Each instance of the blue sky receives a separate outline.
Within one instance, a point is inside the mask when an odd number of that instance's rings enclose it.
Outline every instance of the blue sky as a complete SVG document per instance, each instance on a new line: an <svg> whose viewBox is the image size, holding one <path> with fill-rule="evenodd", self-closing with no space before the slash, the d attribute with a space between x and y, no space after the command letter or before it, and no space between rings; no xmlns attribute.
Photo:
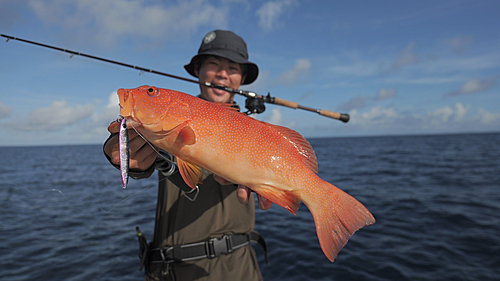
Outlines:
<svg viewBox="0 0 500 281"><path fill-rule="evenodd" d="M213 29L230 29L246 39L251 60L259 65L260 75L256 82L243 88L262 94L266 94L297 102L305 106L349 113L352 121L344 123L308 112L267 104L266 113L256 116L261 120L290 127L308 137L323 137L488 132L500 132L500 1L325 1L277 0L273 1L221 0L150 1L140 0L58 0L32 1L2 0L0 4L0 33L191 78L183 67L197 51L204 35ZM101 144L107 137L106 126L118 116L116 89L151 85L178 90L197 95L199 91L197 85L88 59L11 40L0 44L0 145ZM243 105L245 100L240 97L235 100Z"/></svg>

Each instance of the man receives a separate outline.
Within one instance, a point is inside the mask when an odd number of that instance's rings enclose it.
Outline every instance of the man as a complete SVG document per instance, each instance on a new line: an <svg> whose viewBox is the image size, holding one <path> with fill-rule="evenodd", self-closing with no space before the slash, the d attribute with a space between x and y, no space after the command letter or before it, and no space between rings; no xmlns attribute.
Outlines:
<svg viewBox="0 0 500 281"><path fill-rule="evenodd" d="M131 176L138 178L150 177L156 167L159 172L159 190L154 237L144 261L146 269L145 280L262 280L255 253L249 244L250 241L263 241L261 237L253 231L255 218L255 205L251 190L244 186L237 186L215 175L208 176L194 191L184 183L174 165L158 156L155 150L148 144L133 130L129 130L130 162ZM240 85L253 83L258 75L258 66L249 61L246 44L242 38L230 31L214 30L205 36L197 54L185 68L191 75L198 78L200 82L208 82L238 89ZM200 98L214 102L234 103L234 94L222 90L200 86ZM104 145L104 153L115 166L119 164L118 139L116 133L110 136ZM258 207L265 210L270 208L271 202L259 196Z"/></svg>

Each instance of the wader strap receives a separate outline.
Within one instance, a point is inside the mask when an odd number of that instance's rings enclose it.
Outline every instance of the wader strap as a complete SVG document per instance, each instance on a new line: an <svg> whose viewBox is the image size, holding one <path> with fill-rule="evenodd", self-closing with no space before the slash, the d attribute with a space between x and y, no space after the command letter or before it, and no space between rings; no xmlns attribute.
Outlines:
<svg viewBox="0 0 500 281"><path fill-rule="evenodd" d="M257 231L253 231L248 234L225 235L221 238L213 238L209 240L190 244L176 245L169 247L151 249L149 253L149 263L176 263L207 258L214 258L219 256L222 254L230 254L235 250L250 244L250 242L255 242L259 244L263 247L265 254L266 264L268 264L267 247L264 239Z"/></svg>
<svg viewBox="0 0 500 281"><path fill-rule="evenodd" d="M140 248L139 257L141 260L141 262L139 271L142 271L147 262L146 260L149 255L149 246L146 239L138 226L137 225L136 230Z"/></svg>

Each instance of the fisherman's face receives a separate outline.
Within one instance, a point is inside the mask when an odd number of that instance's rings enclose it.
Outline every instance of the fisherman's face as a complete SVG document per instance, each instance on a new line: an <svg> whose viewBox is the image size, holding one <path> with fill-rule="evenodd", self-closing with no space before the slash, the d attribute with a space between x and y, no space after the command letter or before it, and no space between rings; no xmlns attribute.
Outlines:
<svg viewBox="0 0 500 281"><path fill-rule="evenodd" d="M213 84L217 84L229 87L229 88L238 89L244 78L241 65L224 58L215 56L208 56L202 63L198 72L199 81L203 83L208 82ZM212 102L232 102L235 94L230 93L225 91L203 86L200 86L201 92L201 97Z"/></svg>

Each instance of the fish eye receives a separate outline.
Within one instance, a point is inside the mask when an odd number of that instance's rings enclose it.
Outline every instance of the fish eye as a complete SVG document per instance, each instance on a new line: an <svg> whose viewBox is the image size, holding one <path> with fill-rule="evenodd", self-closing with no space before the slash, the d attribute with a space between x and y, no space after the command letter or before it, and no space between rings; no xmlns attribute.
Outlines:
<svg viewBox="0 0 500 281"><path fill-rule="evenodd" d="M152 97L153 97L157 95L157 92L155 88L151 87L149 89L148 87L147 94Z"/></svg>

